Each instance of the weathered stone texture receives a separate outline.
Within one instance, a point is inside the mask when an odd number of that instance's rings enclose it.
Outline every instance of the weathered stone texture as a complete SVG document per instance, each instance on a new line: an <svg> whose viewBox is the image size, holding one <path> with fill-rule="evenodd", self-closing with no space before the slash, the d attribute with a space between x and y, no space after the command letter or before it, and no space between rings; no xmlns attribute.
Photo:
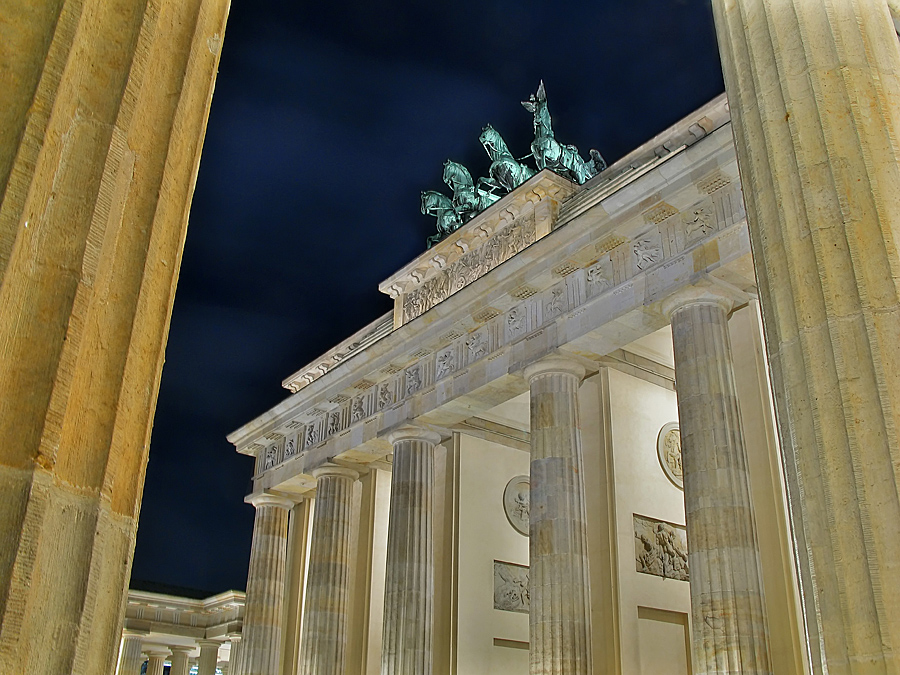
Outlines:
<svg viewBox="0 0 900 675"><path fill-rule="evenodd" d="M107 673L115 667L151 427L182 247L228 7L228 0L58 0L46 3L10 2L0 10L0 197L0 517L0 672Z"/></svg>
<svg viewBox="0 0 900 675"><path fill-rule="evenodd" d="M803 0L714 0L713 5L741 173L749 220L797 550L809 649L815 673L883 673L900 671L900 439L900 349L900 249L900 51L887 3L865 0L822 3Z"/></svg>
<svg viewBox="0 0 900 675"><path fill-rule="evenodd" d="M529 367L525 374L530 384L531 454L530 477L530 671L531 675L587 675L592 673L591 652L590 589L585 508L583 458L576 395L585 371L578 363L551 357Z"/></svg>

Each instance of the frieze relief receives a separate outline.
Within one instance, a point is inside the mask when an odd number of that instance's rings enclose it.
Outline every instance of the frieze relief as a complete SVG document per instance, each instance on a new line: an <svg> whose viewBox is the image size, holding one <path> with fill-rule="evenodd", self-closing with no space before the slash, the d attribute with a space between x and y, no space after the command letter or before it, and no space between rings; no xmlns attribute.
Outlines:
<svg viewBox="0 0 900 675"><path fill-rule="evenodd" d="M475 318L485 323L468 332L456 328L445 336L451 342L391 373L386 381L380 373L359 373L374 384L365 393L347 399L334 414L318 411L319 416L306 422L308 416L317 412L308 410L298 416L306 426L298 438L295 453L299 454L349 427L419 394L436 382L452 376L509 344L528 337L561 317L581 312L586 301L609 292L614 305L624 301L632 289L634 275L667 263L668 259L681 254L687 246L689 227L704 231L707 236L743 220L744 210L738 187L732 186L715 193L680 213L669 216L654 228L632 240L622 241L595 261L569 274L555 285L536 294L528 293L522 301L508 310ZM510 257L533 241L534 221L531 217L528 228L509 226L479 247L463 255L445 269L445 281L430 280L403 298L404 306L427 307L440 295L452 293L459 278L467 283L497 264ZM675 224L678 246L661 246L660 231ZM271 468L265 461L279 463L291 455L280 456L276 453L273 460L264 460L262 465ZM514 231L525 232L521 237L512 237ZM429 300L426 293L436 294Z"/></svg>
<svg viewBox="0 0 900 675"><path fill-rule="evenodd" d="M529 575L529 568L526 566L494 560L494 609L502 611L526 613L530 612Z"/></svg>
<svg viewBox="0 0 900 675"><path fill-rule="evenodd" d="M636 572L689 582L688 553L686 533L685 527L650 518L633 514L635 545Z"/></svg>

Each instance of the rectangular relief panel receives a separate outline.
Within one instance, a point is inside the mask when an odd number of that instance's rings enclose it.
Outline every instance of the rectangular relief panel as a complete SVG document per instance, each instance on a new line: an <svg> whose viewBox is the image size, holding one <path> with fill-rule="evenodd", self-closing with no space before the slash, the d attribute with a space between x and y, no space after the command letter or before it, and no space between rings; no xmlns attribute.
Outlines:
<svg viewBox="0 0 900 675"><path fill-rule="evenodd" d="M529 567L495 560L494 565L494 609L512 612L529 613L530 607L530 600L528 587L529 581Z"/></svg>
<svg viewBox="0 0 900 675"><path fill-rule="evenodd" d="M633 513L636 572L683 581L689 581L688 552L685 527L643 516Z"/></svg>

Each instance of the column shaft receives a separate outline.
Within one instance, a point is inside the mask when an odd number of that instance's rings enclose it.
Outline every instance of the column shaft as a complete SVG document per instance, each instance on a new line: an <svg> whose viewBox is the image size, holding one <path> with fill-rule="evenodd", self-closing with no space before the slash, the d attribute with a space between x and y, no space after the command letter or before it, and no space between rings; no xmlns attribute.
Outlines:
<svg viewBox="0 0 900 675"><path fill-rule="evenodd" d="M694 669L696 674L765 674L771 671L757 538L751 502L746 453L736 393L725 306L713 300L683 304L671 313L676 375L676 388L682 444L686 523L688 540L692 615Z"/></svg>
<svg viewBox="0 0 900 675"><path fill-rule="evenodd" d="M191 648L174 646L170 648L171 652L171 666L169 675L188 675L189 671L189 654L192 650Z"/></svg>
<svg viewBox="0 0 900 675"><path fill-rule="evenodd" d="M433 573L432 510L434 471L434 446L441 439L436 434L416 429L404 429L392 435L393 457L386 565L382 660L381 675L428 675L432 672L433 588Z"/></svg>
<svg viewBox="0 0 900 675"><path fill-rule="evenodd" d="M146 465L150 431L189 211L229 3L225 0L58 0L38 3L0 3L4 61L0 76L0 345L0 541L0 672L91 674L112 672L115 666Z"/></svg>
<svg viewBox="0 0 900 675"><path fill-rule="evenodd" d="M239 634L230 636L231 647L229 657L229 671L230 675L242 675L242 666L241 662L242 658L243 646L242 635Z"/></svg>
<svg viewBox="0 0 900 675"><path fill-rule="evenodd" d="M789 494L809 649L814 671L831 674L900 672L900 398L900 249L900 53L887 2L875 0L810 1L716 0L712 2L747 209Z"/></svg>
<svg viewBox="0 0 900 675"><path fill-rule="evenodd" d="M221 643L214 641L200 640L200 651L198 667L198 675L215 675L218 658L218 651ZM277 671L271 671L271 675L277 675Z"/></svg>
<svg viewBox="0 0 900 675"><path fill-rule="evenodd" d="M314 471L317 483L309 559L307 586L300 651L299 674L304 675L343 675L347 637L351 556L351 522L353 485L358 476L356 472L338 467L323 467Z"/></svg>
<svg viewBox="0 0 900 675"><path fill-rule="evenodd" d="M253 499L256 510L248 577L243 628L244 643L241 670L241 675L272 675L278 673L281 661L281 655L284 588L287 548L288 516L292 503L288 500L268 495L260 495Z"/></svg>
<svg viewBox="0 0 900 675"><path fill-rule="evenodd" d="M560 359L548 359L529 367L525 374L530 383L531 434L530 547L530 671L532 675L589 675L592 671L589 575L583 473L583 458L577 406L577 393L584 370L580 365Z"/></svg>
<svg viewBox="0 0 900 675"><path fill-rule="evenodd" d="M148 653L148 663L146 675L164 675L164 666L167 652L160 652L154 651Z"/></svg>
<svg viewBox="0 0 900 675"><path fill-rule="evenodd" d="M123 639L121 647L121 652L117 671L117 675L139 675L144 659L143 654L142 638L138 635L132 635L126 634Z"/></svg>

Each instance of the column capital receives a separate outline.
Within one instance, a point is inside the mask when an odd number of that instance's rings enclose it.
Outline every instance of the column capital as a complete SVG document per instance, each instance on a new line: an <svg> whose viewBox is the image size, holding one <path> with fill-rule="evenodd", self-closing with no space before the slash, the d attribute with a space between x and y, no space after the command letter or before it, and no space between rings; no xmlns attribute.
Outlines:
<svg viewBox="0 0 900 675"><path fill-rule="evenodd" d="M440 444L441 436L437 433L424 428L411 425L404 425L388 434L387 439L392 445L405 440L419 440L428 442L434 445Z"/></svg>
<svg viewBox="0 0 900 675"><path fill-rule="evenodd" d="M245 502L251 504L258 509L261 506L274 506L289 510L294 506L295 502L287 497L263 492L250 495L245 498Z"/></svg>
<svg viewBox="0 0 900 675"><path fill-rule="evenodd" d="M187 655L191 653L196 648L191 646L174 645L167 647L174 657L178 653Z"/></svg>
<svg viewBox="0 0 900 675"><path fill-rule="evenodd" d="M353 469L346 467L333 464L324 464L312 470L313 477L317 479L324 476L347 477L354 481L358 480L360 476L359 472Z"/></svg>
<svg viewBox="0 0 900 675"><path fill-rule="evenodd" d="M524 371L524 376L529 383L535 378L547 374L568 374L576 377L579 381L583 379L586 373L585 367L575 360L558 355L551 355L527 366Z"/></svg>
<svg viewBox="0 0 900 675"><path fill-rule="evenodd" d="M204 647L208 648L213 647L219 648L223 644L221 641L208 639L201 639L197 641L201 649Z"/></svg>
<svg viewBox="0 0 900 675"><path fill-rule="evenodd" d="M157 645L148 645L144 647L142 654L143 653L150 657L160 657L164 658L170 655L170 651L168 647Z"/></svg>
<svg viewBox="0 0 900 675"><path fill-rule="evenodd" d="M725 289L708 286L688 286L677 291L661 301L661 309L663 313L670 322L674 312L686 306L694 304L717 304L722 307L726 314L729 314L738 302L734 294Z"/></svg>

